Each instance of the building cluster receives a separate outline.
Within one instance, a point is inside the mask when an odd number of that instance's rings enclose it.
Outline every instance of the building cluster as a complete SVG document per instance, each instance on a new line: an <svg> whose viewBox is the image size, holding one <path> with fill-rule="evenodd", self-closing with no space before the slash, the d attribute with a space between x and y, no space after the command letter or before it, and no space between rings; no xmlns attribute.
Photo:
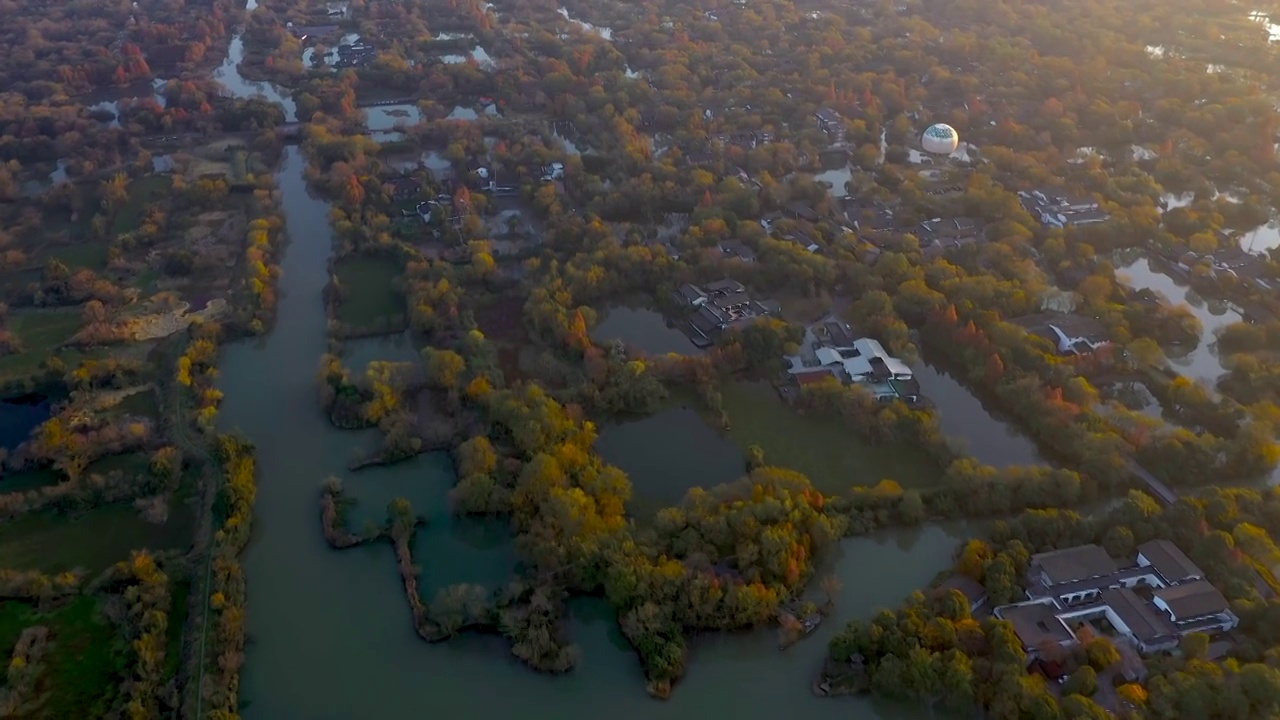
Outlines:
<svg viewBox="0 0 1280 720"><path fill-rule="evenodd" d="M745 131L747 132L721 133L716 135L716 140L726 146L734 146L749 150L764 146L774 142L775 138L773 133L765 131Z"/></svg>
<svg viewBox="0 0 1280 720"><path fill-rule="evenodd" d="M921 222L914 228L912 233L919 241L926 255L937 254L978 242L984 237L984 225L980 219L966 217L948 218L937 218Z"/></svg>
<svg viewBox="0 0 1280 720"><path fill-rule="evenodd" d="M701 287L688 283L681 286L676 293L678 300L694 310L690 323L695 335L693 339L696 344L704 347L711 344L719 334L731 328L743 326L761 317L780 315L780 307L773 301L759 301L752 299L742 284L732 279L721 279Z"/></svg>
<svg viewBox="0 0 1280 720"><path fill-rule="evenodd" d="M361 39L357 39L349 44L340 44L337 49L337 58L333 65L337 68L356 67L365 66L373 62L377 55L377 49L370 43Z"/></svg>
<svg viewBox="0 0 1280 720"><path fill-rule="evenodd" d="M1174 263L1175 269L1185 275L1191 275L1203 269L1215 280L1233 278L1247 287L1261 291L1270 291L1276 287L1276 281L1269 277L1268 260L1263 256L1248 252L1239 247L1234 238L1225 238L1225 246L1211 254L1200 254L1189 251L1178 257Z"/></svg>
<svg viewBox="0 0 1280 720"><path fill-rule="evenodd" d="M986 238L986 227L981 219L964 216L931 219L912 225L899 219L892 206L878 201L854 201L845 203L844 219L853 230L857 231L860 238L879 248L906 235L916 237L926 257L935 257L956 249L980 242Z"/></svg>
<svg viewBox="0 0 1280 720"><path fill-rule="evenodd" d="M1034 657L1053 645L1068 647L1077 644L1081 627L1089 626L1092 636L1108 635L1125 641L1140 652L1149 653L1175 648L1183 636L1196 632L1210 635L1235 629L1239 622L1222 593L1206 580L1203 571L1172 542L1160 539L1142 543L1133 561L1117 562L1100 546L1091 544L1032 555L1025 601L995 608L994 615L1010 622L1028 653Z"/></svg>
<svg viewBox="0 0 1280 720"><path fill-rule="evenodd" d="M1113 344L1103 323L1098 318L1068 313L1047 312L1010 319L1011 323L1021 326L1029 333L1045 339L1057 349L1058 354L1066 356L1083 356L1090 355Z"/></svg>
<svg viewBox="0 0 1280 720"><path fill-rule="evenodd" d="M1018 195L1023 206L1031 215L1047 227L1063 228L1070 226L1084 226L1108 221L1109 216L1095 199L1087 198L1075 198L1057 194L1051 191L1036 190L1032 191L1020 191Z"/></svg>
<svg viewBox="0 0 1280 720"><path fill-rule="evenodd" d="M826 134L832 144L843 144L845 140L845 131L842 117L834 110L827 108L820 108L814 115L818 128Z"/></svg>
<svg viewBox="0 0 1280 720"><path fill-rule="evenodd" d="M310 39L324 38L336 35L340 32L340 27L336 25L306 26L298 26L290 22L287 26L290 33L296 38L303 42L305 42Z"/></svg>
<svg viewBox="0 0 1280 720"><path fill-rule="evenodd" d="M903 361L890 355L876 339L854 337L849 325L833 318L827 318L807 328L800 354L784 357L788 365L787 373L790 379L799 385L828 381L833 378L844 384L855 384L864 388L881 402L900 400L910 403L917 403L920 398L919 386L910 367Z"/></svg>

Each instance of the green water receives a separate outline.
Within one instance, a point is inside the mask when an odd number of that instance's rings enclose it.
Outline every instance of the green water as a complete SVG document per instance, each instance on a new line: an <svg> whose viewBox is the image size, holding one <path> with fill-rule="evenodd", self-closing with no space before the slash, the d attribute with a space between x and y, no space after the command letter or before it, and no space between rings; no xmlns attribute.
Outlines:
<svg viewBox="0 0 1280 720"><path fill-rule="evenodd" d="M736 480L747 472L742 450L729 439L709 426L697 411L684 407L673 407L651 416L601 427L595 448L605 461L618 466L629 474L633 487L632 513L639 515L650 515L661 509L678 503L689 489L694 486L709 487Z"/></svg>
<svg viewBox="0 0 1280 720"><path fill-rule="evenodd" d="M603 312L601 321L592 329L591 336L597 343L610 343L616 340L633 349L649 355L664 355L670 353L685 355L693 355L702 353L683 332L669 325L661 313L650 309L619 306L610 308Z"/></svg>
<svg viewBox="0 0 1280 720"><path fill-rule="evenodd" d="M424 593L450 582L495 582L508 572L514 557L499 527L449 522L444 494L454 480L447 460L439 455L353 475L343 470L350 456L373 439L368 433L332 430L318 409L313 377L325 345L325 319L321 296L331 241L326 204L308 196L302 178L304 162L297 148L289 148L278 176L291 242L284 259L278 322L267 338L227 348L221 367L222 426L242 429L258 446L258 489L254 539L246 555L250 640L241 690L247 720L311 720L422 717L500 718L518 716L549 720L671 718L912 720L925 714L861 699L816 699L809 691L829 637L849 618L866 616L878 608L893 605L947 564L958 537L941 528L845 541L841 557L830 561L844 583L836 615L811 638L780 655L772 631L695 638L687 674L668 703L646 697L638 661L621 640L612 616L600 601L574 600L573 633L582 653L578 669L562 677L539 676L510 659L504 640L494 637L463 637L442 645L426 645L414 632L390 547L380 544L340 552L328 550L319 532L318 487L329 473L343 477L352 496L361 501L355 523L380 520L385 502L403 494L433 521L417 540L416 559L423 569Z"/></svg>

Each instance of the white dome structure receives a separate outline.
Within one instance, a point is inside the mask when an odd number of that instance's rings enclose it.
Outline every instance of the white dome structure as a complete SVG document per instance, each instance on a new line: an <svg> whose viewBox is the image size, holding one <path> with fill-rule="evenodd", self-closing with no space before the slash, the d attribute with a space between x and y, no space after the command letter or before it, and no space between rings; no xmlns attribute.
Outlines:
<svg viewBox="0 0 1280 720"><path fill-rule="evenodd" d="M949 155L957 150L959 143L959 137L957 131L949 125L940 123L931 126L923 133L921 141L924 151L935 154Z"/></svg>

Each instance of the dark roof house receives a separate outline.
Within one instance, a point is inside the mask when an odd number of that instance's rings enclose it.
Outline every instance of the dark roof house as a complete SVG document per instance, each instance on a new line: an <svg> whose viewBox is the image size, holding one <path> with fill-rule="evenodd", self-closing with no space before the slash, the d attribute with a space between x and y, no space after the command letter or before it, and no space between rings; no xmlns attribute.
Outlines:
<svg viewBox="0 0 1280 720"><path fill-rule="evenodd" d="M996 608L995 614L998 618L1010 622L1013 626L1015 632L1027 650L1032 650L1047 642L1059 644L1068 644L1075 641L1075 635L1057 615L1055 606L1048 603L1027 603Z"/></svg>
<svg viewBox="0 0 1280 720"><path fill-rule="evenodd" d="M820 108L814 115L819 128L826 132L833 132L841 126L841 116L835 111L829 108Z"/></svg>
<svg viewBox="0 0 1280 720"><path fill-rule="evenodd" d="M802 232L798 231L786 234L783 239L796 245L811 253L815 253L821 250L821 246L812 238Z"/></svg>
<svg viewBox="0 0 1280 720"><path fill-rule="evenodd" d="M939 586L938 591L943 592L954 590L961 593L969 603L971 611L980 607L987 601L987 593L981 583L968 576L957 573L951 576Z"/></svg>
<svg viewBox="0 0 1280 720"><path fill-rule="evenodd" d="M1175 647L1181 637L1193 632L1211 633L1229 631L1240 623L1222 593L1201 577L1201 571L1175 544L1164 540L1155 540L1139 545L1136 561L1118 562L1095 544L1068 548L1032 555L1027 590L1029 601L995 608L995 616L1010 620L1030 652L1037 643L1055 639L1056 626L1047 621L1046 612L1070 628L1104 619L1128 645L1145 654Z"/></svg>
<svg viewBox="0 0 1280 720"><path fill-rule="evenodd" d="M1219 615L1229 611L1229 604L1220 591L1207 581L1199 580L1192 582L1156 590L1153 595L1153 602L1155 606L1169 613L1170 619L1178 623L1185 623L1196 619Z"/></svg>
<svg viewBox="0 0 1280 720"><path fill-rule="evenodd" d="M722 254L730 258L740 260L744 262L754 262L756 259L756 254L750 247L739 241L734 240L719 242L718 247Z"/></svg>
<svg viewBox="0 0 1280 720"><path fill-rule="evenodd" d="M729 295L745 293L746 289L741 283L732 279L726 278L706 284L705 289L712 295Z"/></svg>
<svg viewBox="0 0 1280 720"><path fill-rule="evenodd" d="M1011 319L1011 322L1048 341L1063 355L1087 355L1102 347L1111 344L1105 326L1099 319L1076 314L1048 312Z"/></svg>
<svg viewBox="0 0 1280 720"><path fill-rule="evenodd" d="M676 293L678 299L692 306L697 307L708 301L708 295L701 288L689 283L685 283L679 287Z"/></svg>
<svg viewBox="0 0 1280 720"><path fill-rule="evenodd" d="M1200 568L1179 548L1173 543L1163 538L1149 541L1138 546L1138 565L1152 567L1168 585L1175 585L1185 581L1202 579L1204 575Z"/></svg>
<svg viewBox="0 0 1280 720"><path fill-rule="evenodd" d="M1110 588L1102 591L1102 601L1126 627L1129 634L1139 642L1140 646L1151 648L1168 645L1172 642L1176 642L1178 632L1168 618L1155 610L1154 606L1144 601L1128 588Z"/></svg>
<svg viewBox="0 0 1280 720"><path fill-rule="evenodd" d="M1034 573L1038 569L1049 586L1078 581L1113 574L1117 569L1117 563L1097 544L1089 544L1080 546L1039 553L1031 557L1031 567Z"/></svg>
<svg viewBox="0 0 1280 720"><path fill-rule="evenodd" d="M794 202L787 205L784 209L785 214L796 219L811 222L817 222L819 219L819 214L807 205L798 202Z"/></svg>
<svg viewBox="0 0 1280 720"><path fill-rule="evenodd" d="M407 177L399 177L392 180L388 183L390 193L394 199L401 200L413 197L421 192L423 186L421 182L413 178Z"/></svg>

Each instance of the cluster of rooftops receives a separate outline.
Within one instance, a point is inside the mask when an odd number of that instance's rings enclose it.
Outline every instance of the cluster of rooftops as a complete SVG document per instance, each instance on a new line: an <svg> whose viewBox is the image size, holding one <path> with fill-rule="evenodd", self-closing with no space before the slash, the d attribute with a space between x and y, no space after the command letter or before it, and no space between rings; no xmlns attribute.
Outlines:
<svg viewBox="0 0 1280 720"><path fill-rule="evenodd" d="M727 329L748 323L760 317L780 314L780 306L772 300L753 300L740 282L727 278L699 286L689 283L682 284L676 293L677 299L695 310L689 324L698 336L693 338L695 344L703 346L711 344L716 336Z"/></svg>
<svg viewBox="0 0 1280 720"><path fill-rule="evenodd" d="M1203 571L1169 540L1157 539L1139 545L1133 561L1117 561L1098 545L1090 544L1032 555L1025 601L995 608L994 615L1011 623L1028 652L1036 654L1049 644L1068 646L1077 643L1077 627L1105 620L1115 634L1143 653L1173 649L1182 637L1193 632L1211 633L1229 631L1240 623L1223 594L1206 579Z"/></svg>

